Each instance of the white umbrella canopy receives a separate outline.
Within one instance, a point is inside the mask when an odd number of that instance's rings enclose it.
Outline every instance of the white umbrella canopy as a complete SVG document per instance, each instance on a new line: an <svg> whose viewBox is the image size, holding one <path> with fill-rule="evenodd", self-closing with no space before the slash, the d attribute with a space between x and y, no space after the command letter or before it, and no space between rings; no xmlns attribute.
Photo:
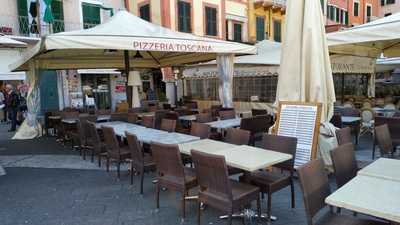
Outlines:
<svg viewBox="0 0 400 225"><path fill-rule="evenodd" d="M50 35L43 37L39 43L19 61L10 67L15 70L28 70L29 61L36 60L40 69L79 69L102 68L125 68L124 57L124 49L131 52L130 60L129 64L135 68L154 68L180 65L211 60L216 58L216 54L255 54L257 49L253 46L215 39L201 37L191 34L173 31L155 24L150 23L125 11L120 11L107 22L90 29L59 33ZM134 57L138 51L142 57Z"/></svg>
<svg viewBox="0 0 400 225"><path fill-rule="evenodd" d="M333 104L335 101L335 94L328 48L326 38L323 15L321 9L320 2L315 0L296 0L294 1L288 1L286 23L286 34L282 46L280 69L280 74L278 79L277 96L276 101L283 101L317 102L323 104L321 122L329 121L333 113Z"/></svg>
<svg viewBox="0 0 400 225"><path fill-rule="evenodd" d="M337 54L354 55L366 57L378 58L383 53L387 57L400 57L400 13L397 13L390 16L379 19L372 22L341 31L333 33L327 35L330 51Z"/></svg>
<svg viewBox="0 0 400 225"><path fill-rule="evenodd" d="M0 48L7 47L27 47L27 44L26 43L14 40L5 36L0 35Z"/></svg>

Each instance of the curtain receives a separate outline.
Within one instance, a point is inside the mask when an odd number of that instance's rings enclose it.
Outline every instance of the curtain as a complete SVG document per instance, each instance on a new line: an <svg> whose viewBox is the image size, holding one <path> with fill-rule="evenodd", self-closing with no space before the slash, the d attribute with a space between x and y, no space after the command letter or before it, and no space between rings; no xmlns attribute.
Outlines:
<svg viewBox="0 0 400 225"><path fill-rule="evenodd" d="M233 84L234 62L234 54L224 54L222 55L218 55L217 58L217 65L219 77L219 92L220 102L222 103L223 107L227 107L229 108L233 106Z"/></svg>
<svg viewBox="0 0 400 225"><path fill-rule="evenodd" d="M29 65L29 71L27 71L26 81L29 88L27 98L27 104L28 112L26 117L24 121L18 129L18 130L12 139L32 139L41 136L41 126L38 120L38 116L40 112L40 102L39 79L39 72L37 63L33 60Z"/></svg>

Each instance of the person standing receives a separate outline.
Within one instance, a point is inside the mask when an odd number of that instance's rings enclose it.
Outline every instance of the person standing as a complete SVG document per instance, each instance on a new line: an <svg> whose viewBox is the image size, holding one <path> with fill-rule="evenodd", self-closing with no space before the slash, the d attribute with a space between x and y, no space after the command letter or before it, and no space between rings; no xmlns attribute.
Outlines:
<svg viewBox="0 0 400 225"><path fill-rule="evenodd" d="M6 118L5 115L4 110L5 112L5 97L2 90L0 90L0 122L4 122L6 121L5 118Z"/></svg>
<svg viewBox="0 0 400 225"><path fill-rule="evenodd" d="M12 132L16 130L17 122L17 115L19 107L19 98L17 94L13 89L13 86L9 84L7 84L6 87L7 96L6 101L6 107L9 118L11 121L11 126L10 130L7 131Z"/></svg>

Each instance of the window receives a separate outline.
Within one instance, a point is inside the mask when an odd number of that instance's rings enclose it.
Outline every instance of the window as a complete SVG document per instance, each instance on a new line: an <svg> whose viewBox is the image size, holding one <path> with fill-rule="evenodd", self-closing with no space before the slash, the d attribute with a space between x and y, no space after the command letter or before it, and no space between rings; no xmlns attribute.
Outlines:
<svg viewBox="0 0 400 225"><path fill-rule="evenodd" d="M206 31L206 35L215 36L217 36L217 9L215 8L209 7L205 7Z"/></svg>
<svg viewBox="0 0 400 225"><path fill-rule="evenodd" d="M338 21L342 24L344 24L344 10L342 9L340 9L340 21Z"/></svg>
<svg viewBox="0 0 400 225"><path fill-rule="evenodd" d="M53 15L54 19L53 26L53 32L56 33L65 31L64 23L63 6L63 2L60 0L53 0L51 4L51 8Z"/></svg>
<svg viewBox="0 0 400 225"><path fill-rule="evenodd" d="M320 0L322 11L323 14L325 11L325 0Z"/></svg>
<svg viewBox="0 0 400 225"><path fill-rule="evenodd" d="M82 8L83 24L83 28L86 29L93 27L101 23L100 14L100 7L94 4L82 3Z"/></svg>
<svg viewBox="0 0 400 225"><path fill-rule="evenodd" d="M338 24L340 21L340 10L337 8L335 8L335 14L336 12L335 18L335 20Z"/></svg>
<svg viewBox="0 0 400 225"><path fill-rule="evenodd" d="M226 27L225 32L226 32L225 35L225 39L228 40L229 40L229 20L226 20L225 23L225 29Z"/></svg>
<svg viewBox="0 0 400 225"><path fill-rule="evenodd" d="M372 13L372 7L371 5L367 5L366 8L366 22L370 22L371 21Z"/></svg>
<svg viewBox="0 0 400 225"><path fill-rule="evenodd" d="M353 9L353 15L357 17L359 16L359 2L354 2Z"/></svg>
<svg viewBox="0 0 400 225"><path fill-rule="evenodd" d="M273 27L274 41L279 42L281 42L281 21L277 20L274 20L273 23Z"/></svg>
<svg viewBox="0 0 400 225"><path fill-rule="evenodd" d="M333 22L335 19L335 7L331 5L329 5L328 8L328 19L332 20Z"/></svg>
<svg viewBox="0 0 400 225"><path fill-rule="evenodd" d="M384 16L384 17L391 16L393 14L391 13L386 13Z"/></svg>
<svg viewBox="0 0 400 225"><path fill-rule="evenodd" d="M265 39L265 21L264 17L256 17L256 39L257 41L261 41Z"/></svg>
<svg viewBox="0 0 400 225"><path fill-rule="evenodd" d="M178 1L178 30L182 32L192 33L191 22L191 4L187 2L183 1Z"/></svg>
<svg viewBox="0 0 400 225"><path fill-rule="evenodd" d="M233 30L234 35L233 40L237 42L242 42L242 24L238 23L234 23L234 28L233 26L234 30L233 28L234 32Z"/></svg>
<svg viewBox="0 0 400 225"><path fill-rule="evenodd" d="M150 22L150 4L148 4L140 6L139 10L140 18L142 18L142 19Z"/></svg>
<svg viewBox="0 0 400 225"><path fill-rule="evenodd" d="M389 4L395 4L396 1L394 0L386 0L386 4L388 5Z"/></svg>
<svg viewBox="0 0 400 225"><path fill-rule="evenodd" d="M18 14L19 30L20 34L29 34L29 26L28 9L28 5L26 0L18 0L17 3L18 10Z"/></svg>
<svg viewBox="0 0 400 225"><path fill-rule="evenodd" d="M384 6L385 4L385 0L381 0L381 6Z"/></svg>
<svg viewBox="0 0 400 225"><path fill-rule="evenodd" d="M349 24L349 15L347 11L345 11L344 20L344 24L347 25Z"/></svg>

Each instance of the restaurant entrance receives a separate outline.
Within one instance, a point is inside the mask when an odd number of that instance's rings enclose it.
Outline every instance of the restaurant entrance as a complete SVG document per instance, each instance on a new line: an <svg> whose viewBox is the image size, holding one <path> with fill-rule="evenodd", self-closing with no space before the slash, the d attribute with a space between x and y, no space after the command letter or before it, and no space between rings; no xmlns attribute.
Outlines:
<svg viewBox="0 0 400 225"><path fill-rule="evenodd" d="M110 82L110 78L108 74L106 75L85 74L81 74L82 86L83 97L85 106L88 107L94 106L98 109L111 109L111 105Z"/></svg>

